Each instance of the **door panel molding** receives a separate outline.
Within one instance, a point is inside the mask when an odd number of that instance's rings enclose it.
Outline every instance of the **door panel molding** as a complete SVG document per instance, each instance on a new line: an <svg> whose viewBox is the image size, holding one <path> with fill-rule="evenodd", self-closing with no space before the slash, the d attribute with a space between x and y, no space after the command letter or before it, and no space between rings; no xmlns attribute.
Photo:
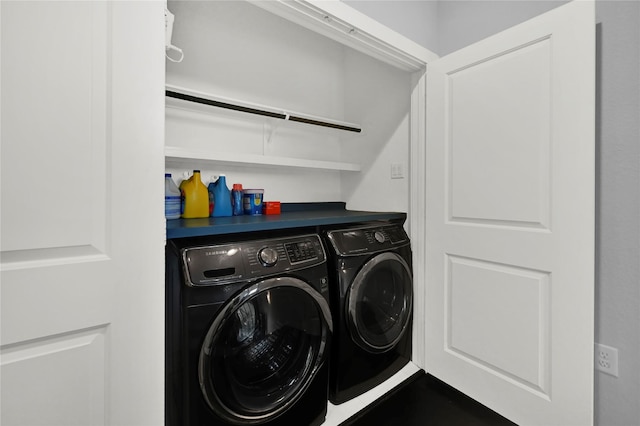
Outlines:
<svg viewBox="0 0 640 426"><path fill-rule="evenodd" d="M40 250L94 245L100 251L107 251L107 236L110 230L107 212L110 208L108 185L110 178L108 94L109 88L109 38L108 17L110 6L108 2L52 2L34 3L8 2L2 4L4 18L2 24L6 40L15 39L21 42L3 42L2 51L3 106L2 119L4 144L2 159L2 240L3 260L5 251Z"/></svg>
<svg viewBox="0 0 640 426"><path fill-rule="evenodd" d="M97 262L110 260L109 256L102 252L94 246L86 245L80 246L72 246L55 248L35 249L12 251L3 251L0 263L0 271L7 271L23 269L48 267L75 264L73 263Z"/></svg>
<svg viewBox="0 0 640 426"><path fill-rule="evenodd" d="M3 381L19 382L22 386L11 388L11 392L3 392L2 422L12 423L18 418L23 424L74 425L104 424L105 405L106 353L107 325L65 334L3 346L0 350L0 368Z"/></svg>
<svg viewBox="0 0 640 426"><path fill-rule="evenodd" d="M507 265L484 260L446 254L445 278L446 286L446 350L465 360L534 392L545 395L549 393L550 301L551 272L513 265ZM502 293L510 301L510 305L504 305L492 295Z"/></svg>
<svg viewBox="0 0 640 426"><path fill-rule="evenodd" d="M446 137L447 216L450 222L460 222L547 229L550 225L550 187L551 177L550 162L551 86L550 37L547 37L454 71L448 72L445 85ZM519 84L511 82L515 76Z"/></svg>

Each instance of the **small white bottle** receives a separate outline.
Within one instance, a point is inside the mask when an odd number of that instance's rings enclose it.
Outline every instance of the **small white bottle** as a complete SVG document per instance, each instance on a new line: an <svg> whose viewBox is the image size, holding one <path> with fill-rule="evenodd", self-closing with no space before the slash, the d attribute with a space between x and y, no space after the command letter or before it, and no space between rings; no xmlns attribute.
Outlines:
<svg viewBox="0 0 640 426"><path fill-rule="evenodd" d="M181 193L180 191L174 182L170 173L165 173L165 219L175 219L180 218L181 214Z"/></svg>

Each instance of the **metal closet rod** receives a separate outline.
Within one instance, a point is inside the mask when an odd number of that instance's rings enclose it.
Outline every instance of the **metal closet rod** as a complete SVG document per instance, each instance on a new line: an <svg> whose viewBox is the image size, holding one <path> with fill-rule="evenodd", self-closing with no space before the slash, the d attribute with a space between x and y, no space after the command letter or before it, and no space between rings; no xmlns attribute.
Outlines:
<svg viewBox="0 0 640 426"><path fill-rule="evenodd" d="M171 90L166 90L166 96L169 97L196 103L217 107L253 114L314 125L359 133L362 129L354 126L329 122L318 119L299 116L295 115L269 111L257 108L233 104L233 103L210 99L183 93Z"/></svg>

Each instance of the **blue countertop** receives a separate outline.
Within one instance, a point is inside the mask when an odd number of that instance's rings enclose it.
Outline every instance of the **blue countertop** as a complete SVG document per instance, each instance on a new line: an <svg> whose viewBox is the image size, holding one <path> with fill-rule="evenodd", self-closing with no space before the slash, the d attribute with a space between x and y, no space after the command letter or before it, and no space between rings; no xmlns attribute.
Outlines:
<svg viewBox="0 0 640 426"><path fill-rule="evenodd" d="M342 202L328 202L326 203L282 203L281 208L282 213L278 215L242 216L189 219L179 219L167 220L167 239L228 234L236 233L319 226L346 224L381 220L390 221L401 221L403 224L406 219L406 213L398 212L375 212L346 210L346 204Z"/></svg>

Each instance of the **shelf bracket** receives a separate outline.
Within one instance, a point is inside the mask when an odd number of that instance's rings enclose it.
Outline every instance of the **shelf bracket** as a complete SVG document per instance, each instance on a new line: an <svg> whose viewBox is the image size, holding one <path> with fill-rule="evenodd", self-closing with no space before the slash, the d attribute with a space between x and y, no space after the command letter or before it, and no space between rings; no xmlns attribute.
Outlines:
<svg viewBox="0 0 640 426"><path fill-rule="evenodd" d="M264 121L263 128L263 155L267 155L267 152L269 152L269 146L271 143L275 134L279 127L280 122L273 119L269 119Z"/></svg>

